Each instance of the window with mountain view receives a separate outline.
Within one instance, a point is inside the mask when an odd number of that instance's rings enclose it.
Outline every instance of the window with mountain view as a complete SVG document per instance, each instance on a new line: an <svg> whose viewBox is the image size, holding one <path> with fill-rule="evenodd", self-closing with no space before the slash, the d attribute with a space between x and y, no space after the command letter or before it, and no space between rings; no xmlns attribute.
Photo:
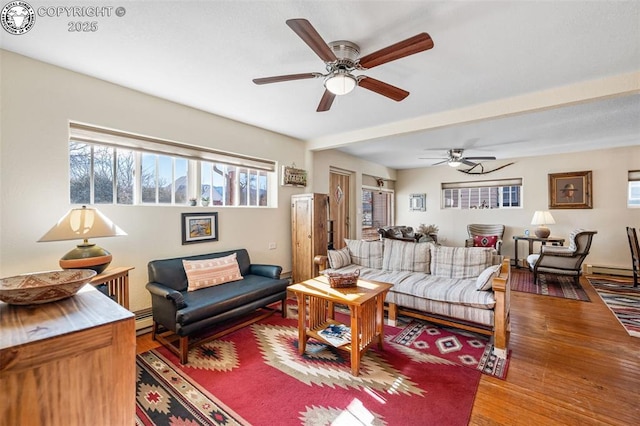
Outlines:
<svg viewBox="0 0 640 426"><path fill-rule="evenodd" d="M188 203L190 198L207 198L214 206L270 207L270 202L275 203L275 194L270 194L270 189L276 187L275 162L213 151L204 149L200 151L193 147L173 143L165 145L160 141L116 131L106 131L84 125L72 125L69 149L70 181L70 203L75 204L183 205ZM219 161L206 161L207 157ZM236 165L231 162L247 165Z"/></svg>

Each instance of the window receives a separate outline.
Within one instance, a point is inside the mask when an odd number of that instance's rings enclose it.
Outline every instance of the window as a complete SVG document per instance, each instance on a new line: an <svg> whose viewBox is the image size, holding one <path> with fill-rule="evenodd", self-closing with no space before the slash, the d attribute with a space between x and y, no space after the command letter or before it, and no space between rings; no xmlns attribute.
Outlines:
<svg viewBox="0 0 640 426"><path fill-rule="evenodd" d="M75 204L121 204L182 205L187 203L190 197L209 198L213 205L226 206L269 207L271 199L275 203L276 195L270 193L270 189L277 187L275 162L197 147L78 124L70 123L69 159L70 165L70 201Z"/></svg>
<svg viewBox="0 0 640 426"><path fill-rule="evenodd" d="M393 209L394 191L364 188L362 190L362 210L363 214L362 221L362 239L378 239L378 228L393 225Z"/></svg>
<svg viewBox="0 0 640 426"><path fill-rule="evenodd" d="M441 204L443 209L474 209L517 208L522 207L521 199L522 183L521 179L506 179L502 180L472 182L442 183L442 199Z"/></svg>
<svg viewBox="0 0 640 426"><path fill-rule="evenodd" d="M240 168L217 163L201 162L201 196L210 198L212 205L229 206L268 206L268 185L269 177L266 171L254 170L247 168Z"/></svg>
<svg viewBox="0 0 640 426"><path fill-rule="evenodd" d="M628 194L627 207L640 207L640 170L634 171L628 171Z"/></svg>

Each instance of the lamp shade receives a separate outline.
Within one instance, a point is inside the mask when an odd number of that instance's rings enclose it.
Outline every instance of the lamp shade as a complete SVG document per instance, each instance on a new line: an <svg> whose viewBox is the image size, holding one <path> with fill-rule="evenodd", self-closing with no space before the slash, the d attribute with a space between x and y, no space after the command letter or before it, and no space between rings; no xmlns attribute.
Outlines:
<svg viewBox="0 0 640 426"><path fill-rule="evenodd" d="M539 225L534 232L538 238L547 238L550 234L550 230L545 225L551 224L555 224L555 220L549 211L535 211L534 215L531 222L532 225Z"/></svg>
<svg viewBox="0 0 640 426"><path fill-rule="evenodd" d="M89 238L111 237L127 235L126 233L95 208L89 208L83 206L79 208L73 208L64 216L44 235L37 242L63 241L68 240L80 239L84 241L60 259L60 266L64 269L78 268L83 269L93 269L99 274L110 264L112 257L109 252L100 247L88 242Z"/></svg>
<svg viewBox="0 0 640 426"><path fill-rule="evenodd" d="M65 240L84 239L106 237L123 236L127 234L110 220L95 208L89 208L83 206L80 208L73 208L66 214L46 233L37 242L61 241Z"/></svg>

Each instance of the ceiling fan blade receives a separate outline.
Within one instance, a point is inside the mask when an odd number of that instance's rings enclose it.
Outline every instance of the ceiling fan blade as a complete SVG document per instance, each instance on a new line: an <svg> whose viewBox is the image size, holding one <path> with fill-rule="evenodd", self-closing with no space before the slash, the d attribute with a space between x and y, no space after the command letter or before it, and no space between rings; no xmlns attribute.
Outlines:
<svg viewBox="0 0 640 426"><path fill-rule="evenodd" d="M471 160L496 160L496 157L494 156L471 156L469 157L464 157L464 159Z"/></svg>
<svg viewBox="0 0 640 426"><path fill-rule="evenodd" d="M335 54L307 19L290 19L285 22L324 62L332 62L337 61Z"/></svg>
<svg viewBox="0 0 640 426"><path fill-rule="evenodd" d="M432 166L440 165L441 164L448 163L449 161L450 160L446 159L445 160L432 164Z"/></svg>
<svg viewBox="0 0 640 426"><path fill-rule="evenodd" d="M328 111L331 107L336 95L327 90L326 89L317 108L317 112L323 112Z"/></svg>
<svg viewBox="0 0 640 426"><path fill-rule="evenodd" d="M295 80L315 78L322 75L318 73L302 73L300 74L294 74L277 76L262 78L253 79L253 82L258 85L273 83L288 81Z"/></svg>
<svg viewBox="0 0 640 426"><path fill-rule="evenodd" d="M461 158L463 159L458 160L462 163L469 166L473 167L477 165L478 164L470 161L466 158Z"/></svg>
<svg viewBox="0 0 640 426"><path fill-rule="evenodd" d="M376 79L369 77L364 76L358 80L358 85L366 89L370 90L379 94L387 97L396 101L400 101L406 98L409 94L409 92Z"/></svg>
<svg viewBox="0 0 640 426"><path fill-rule="evenodd" d="M417 35L379 50L363 57L359 61L360 66L367 69L411 55L430 49L434 46L433 40L431 38L427 33L421 33Z"/></svg>

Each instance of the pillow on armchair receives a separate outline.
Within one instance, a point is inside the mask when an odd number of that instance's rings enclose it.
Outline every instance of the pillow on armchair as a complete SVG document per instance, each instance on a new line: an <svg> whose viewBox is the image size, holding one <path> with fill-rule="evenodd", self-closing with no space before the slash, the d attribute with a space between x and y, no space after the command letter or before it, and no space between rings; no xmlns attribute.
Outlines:
<svg viewBox="0 0 640 426"><path fill-rule="evenodd" d="M489 236L478 235L473 237L473 246L476 247L487 247L496 248L496 245L499 238L497 235Z"/></svg>

